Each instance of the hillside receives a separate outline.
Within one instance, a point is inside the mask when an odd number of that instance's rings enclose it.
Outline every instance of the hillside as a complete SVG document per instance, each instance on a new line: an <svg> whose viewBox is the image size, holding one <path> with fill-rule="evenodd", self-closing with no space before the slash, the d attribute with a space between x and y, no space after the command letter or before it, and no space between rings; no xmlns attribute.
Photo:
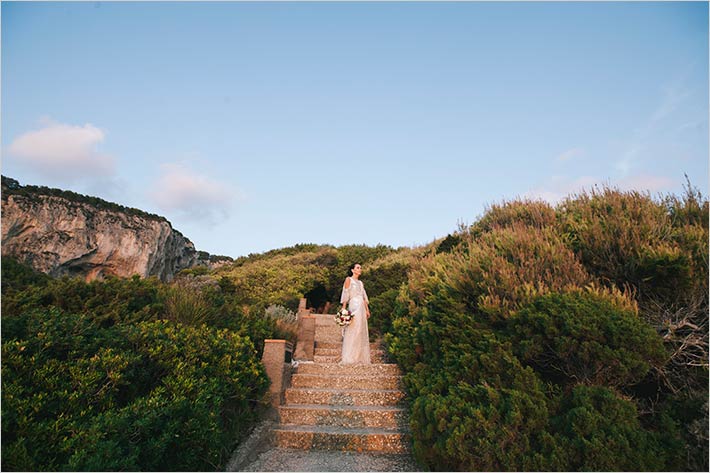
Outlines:
<svg viewBox="0 0 710 473"><path fill-rule="evenodd" d="M259 361L265 338L295 338L297 302L304 296L315 312L334 312L348 265L360 262L373 316L368 320L371 338L383 339L390 357L402 369L413 452L421 465L433 471L628 471L708 471L708 200L689 185L684 195L659 197L609 188L571 196L554 207L544 202L517 200L492 205L474 223L420 248L353 245L342 246L303 244L239 258L218 268L198 267L182 270L170 285L149 277L89 282L38 275L4 257L2 266L3 412L3 469L216 469L255 420L266 383ZM135 443L127 434L126 425L140 425ZM240 352L240 362L222 366L231 352ZM187 454L197 445L204 456ZM220 412L227 421L217 420L212 413Z"/></svg>

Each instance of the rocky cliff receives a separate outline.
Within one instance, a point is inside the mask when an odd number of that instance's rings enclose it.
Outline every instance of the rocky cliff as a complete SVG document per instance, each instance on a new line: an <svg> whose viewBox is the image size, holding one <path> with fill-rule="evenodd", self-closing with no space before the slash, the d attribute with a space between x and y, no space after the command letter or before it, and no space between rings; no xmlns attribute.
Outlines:
<svg viewBox="0 0 710 473"><path fill-rule="evenodd" d="M91 280L111 275L127 277L137 274L142 277L157 276L164 281L170 281L179 270L196 266L210 266L210 254L196 251L192 242L175 230L165 218L72 192L33 186L21 186L17 181L2 176L2 256L11 256L35 269L53 276L81 276Z"/></svg>

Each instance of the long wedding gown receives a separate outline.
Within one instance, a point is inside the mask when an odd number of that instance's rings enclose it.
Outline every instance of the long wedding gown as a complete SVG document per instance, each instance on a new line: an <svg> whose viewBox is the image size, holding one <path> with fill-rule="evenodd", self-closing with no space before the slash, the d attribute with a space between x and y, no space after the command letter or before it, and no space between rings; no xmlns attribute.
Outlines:
<svg viewBox="0 0 710 473"><path fill-rule="evenodd" d="M348 310L355 315L350 324L344 327L341 364L370 364L370 350L366 309L365 302L369 302L362 282L351 277L350 286L347 288L343 287L341 298L341 304L348 301Z"/></svg>

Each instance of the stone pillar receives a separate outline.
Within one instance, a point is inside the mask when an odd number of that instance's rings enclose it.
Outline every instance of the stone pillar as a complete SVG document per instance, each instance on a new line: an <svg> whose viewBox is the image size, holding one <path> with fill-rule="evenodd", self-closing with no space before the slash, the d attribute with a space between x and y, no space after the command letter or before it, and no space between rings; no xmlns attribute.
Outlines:
<svg viewBox="0 0 710 473"><path fill-rule="evenodd" d="M284 391L290 383L292 344L286 340L274 339L265 339L264 352L262 358L268 376L271 382L269 390L270 392L272 406L276 407L282 404Z"/></svg>
<svg viewBox="0 0 710 473"><path fill-rule="evenodd" d="M298 321L298 329L296 349L294 356L295 360L313 361L314 359L316 315L300 315Z"/></svg>

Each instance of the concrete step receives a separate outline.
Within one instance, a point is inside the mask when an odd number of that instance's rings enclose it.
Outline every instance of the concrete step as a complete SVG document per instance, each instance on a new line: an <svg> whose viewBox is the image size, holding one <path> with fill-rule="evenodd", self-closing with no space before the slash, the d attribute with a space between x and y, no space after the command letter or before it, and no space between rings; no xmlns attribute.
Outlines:
<svg viewBox="0 0 710 473"><path fill-rule="evenodd" d="M296 373L301 374L339 375L370 376L400 375L401 373L397 364L358 364L346 365L326 363L300 363L296 369Z"/></svg>
<svg viewBox="0 0 710 473"><path fill-rule="evenodd" d="M301 373L292 375L291 382L291 387L298 388L362 389L400 389L401 376L397 375L372 376L356 375L330 375L300 374Z"/></svg>
<svg viewBox="0 0 710 473"><path fill-rule="evenodd" d="M400 390L380 390L358 389L337 389L315 388L289 388L285 390L285 400L287 405L292 404L305 404L362 406L364 405L387 406L393 406L399 404L404 397L404 393Z"/></svg>
<svg viewBox="0 0 710 473"><path fill-rule="evenodd" d="M316 327L314 338L316 345L323 342L330 343L342 343L343 336L340 328L336 327L335 329L329 328L322 328Z"/></svg>
<svg viewBox="0 0 710 473"><path fill-rule="evenodd" d="M388 453L402 453L410 451L410 435L387 429L368 428L364 429L346 429L341 427L327 426L296 426L282 425L274 431L277 446L287 448L336 450L351 451L368 451Z"/></svg>
<svg viewBox="0 0 710 473"><path fill-rule="evenodd" d="M314 362L319 363L339 363L341 360L341 354L331 355L326 356L322 355L314 355ZM382 363L388 360L380 353L376 353L370 352L370 359L371 363Z"/></svg>
<svg viewBox="0 0 710 473"><path fill-rule="evenodd" d="M379 428L396 429L401 431L408 430L408 420L405 409L401 407L385 406L334 406L312 405L288 405L279 407L281 424L310 425L323 425L338 426L350 428Z"/></svg>
<svg viewBox="0 0 710 473"><path fill-rule="evenodd" d="M342 343L341 346L332 348L326 348L316 347L314 353L315 355L326 356L339 356L342 351ZM371 356L374 355L383 356L385 355L385 351L381 349L377 348L373 349L371 346L370 351Z"/></svg>
<svg viewBox="0 0 710 473"><path fill-rule="evenodd" d="M326 324L318 324L316 321L316 336L320 333L338 332L342 332L344 327L345 326L341 327L341 326L332 321L334 323Z"/></svg>
<svg viewBox="0 0 710 473"><path fill-rule="evenodd" d="M342 341L334 342L322 342L316 341L315 346L316 350L321 349L336 349L339 353L342 349ZM384 349L380 343L372 342L371 341L370 346L371 351L380 350L384 351Z"/></svg>

